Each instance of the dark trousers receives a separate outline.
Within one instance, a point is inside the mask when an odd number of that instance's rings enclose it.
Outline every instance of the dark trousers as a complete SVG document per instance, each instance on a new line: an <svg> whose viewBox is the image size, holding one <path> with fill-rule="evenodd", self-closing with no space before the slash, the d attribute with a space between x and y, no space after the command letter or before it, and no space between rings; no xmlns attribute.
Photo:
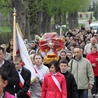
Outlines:
<svg viewBox="0 0 98 98"><path fill-rule="evenodd" d="M88 98L88 89L80 89L82 90L78 90L78 98Z"/></svg>
<svg viewBox="0 0 98 98"><path fill-rule="evenodd" d="M94 85L91 91L92 95L95 94L97 94L98 92L98 76L95 76L94 78L95 80Z"/></svg>

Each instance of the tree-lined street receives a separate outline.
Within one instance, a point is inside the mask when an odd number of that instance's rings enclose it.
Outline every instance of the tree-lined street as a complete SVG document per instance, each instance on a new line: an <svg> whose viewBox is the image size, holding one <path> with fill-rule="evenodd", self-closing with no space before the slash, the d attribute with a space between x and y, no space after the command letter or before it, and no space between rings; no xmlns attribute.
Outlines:
<svg viewBox="0 0 98 98"><path fill-rule="evenodd" d="M17 98L20 96L25 96L18 98L23 98L28 96L28 91L30 88L29 98L34 98L33 96L37 96L35 98L47 98L53 95L53 98L58 98L63 96L67 98L71 98L76 95L76 98L78 98L78 95L83 97L92 98L91 90L93 86L97 88L96 84L95 86L94 78L97 82L98 74L98 49L97 51L98 45L98 0L0 0L0 69L5 66L5 59L9 62L6 68L10 65L14 64L15 69L17 76L17 82L13 82L13 78L11 81L11 86L9 81L10 75L8 77L8 83L4 86L0 85L0 88L3 88L0 93L0 98L4 95L5 97L5 90L10 93L10 89L5 89L7 86L13 87L13 92L16 87L16 91L12 93ZM48 82L48 75L45 75L50 71L50 75L53 83ZM3 72L7 72L11 74L12 78L14 74L12 73L13 69L8 69L8 71L4 70ZM18 53L19 59L19 65L14 59ZM22 73L24 66L30 74ZM56 65L49 62L56 60ZM63 63L67 66L62 65L62 60L67 61ZM61 80L57 77L59 72ZM47 92L52 92L52 94L47 95ZM0 75L0 83L2 79L5 81ZM96 23L96 25L91 26L92 23ZM22 86L20 86L21 78L22 80ZM95 89L93 95L97 94ZM16 66L21 65L19 69ZM60 70L56 69L57 67L61 68ZM33 81L31 78L34 76ZM46 69L40 69L44 67ZM65 69L61 67L66 67ZM63 83L61 82L63 78ZM63 93L63 91L66 92L67 93ZM19 89L17 90L18 85ZM87 89L89 89L88 91L87 93ZM43 91L45 92L43 95ZM17 22L19 25L18 27ZM26 78L29 77L29 79ZM94 29L95 26L95 31Z"/></svg>

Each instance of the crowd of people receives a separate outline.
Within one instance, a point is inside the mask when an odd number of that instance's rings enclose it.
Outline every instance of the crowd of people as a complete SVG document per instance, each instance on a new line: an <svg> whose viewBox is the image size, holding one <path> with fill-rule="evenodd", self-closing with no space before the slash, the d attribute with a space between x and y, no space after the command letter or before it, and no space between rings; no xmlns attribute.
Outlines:
<svg viewBox="0 0 98 98"><path fill-rule="evenodd" d="M66 33L62 35L62 37L64 41L64 49L63 49L58 52L58 56L59 58L57 62L57 60L53 60L47 65L44 64L43 61L45 57L42 52L40 52L39 44L40 38L41 36L36 35L34 40L30 41L29 43L27 39L23 40L28 50L28 54L32 62L32 67L33 65L36 72L36 78L33 82L33 83L30 82L31 78L31 72L23 66L22 65L22 60L20 56L18 55L13 58L13 42L12 38L9 42L8 46L7 48L6 44L1 44L0 47L0 98L88 98L88 89L90 89L92 94L93 98L96 98L98 91L98 82L97 84L98 78L98 32L95 33L93 29L91 28L90 27L87 31L85 27L82 24L81 28L77 29L75 28L71 30L70 28ZM23 81L23 85L21 85L21 83L20 79L24 80ZM3 97L5 96L10 96L8 97Z"/></svg>

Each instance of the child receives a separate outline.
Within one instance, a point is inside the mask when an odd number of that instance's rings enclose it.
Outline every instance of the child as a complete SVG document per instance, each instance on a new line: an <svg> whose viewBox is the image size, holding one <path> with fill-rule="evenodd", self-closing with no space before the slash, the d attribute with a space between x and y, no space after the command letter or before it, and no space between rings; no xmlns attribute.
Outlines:
<svg viewBox="0 0 98 98"><path fill-rule="evenodd" d="M15 92L17 97L20 98L29 98L31 97L27 94L29 94L28 91L30 86L31 72L27 69L23 67L22 66L22 60L19 56L15 56L13 61L15 65L15 67L18 73L19 73L20 83L23 82L25 82L21 84L23 84L23 86L19 84L17 85L15 85Z"/></svg>
<svg viewBox="0 0 98 98"><path fill-rule="evenodd" d="M60 72L64 75L66 79L67 89L67 98L78 98L77 87L75 80L72 74L69 72L67 70L68 63L66 59L61 59L59 62Z"/></svg>
<svg viewBox="0 0 98 98"><path fill-rule="evenodd" d="M4 91L4 88L7 86L8 82L8 77L6 72L2 69L0 69L0 98L16 98L14 96L9 93Z"/></svg>
<svg viewBox="0 0 98 98"><path fill-rule="evenodd" d="M64 76L58 71L59 67L58 65L58 61L54 60L49 63L50 73L47 74L44 79L42 86L42 97L40 98L67 98L67 97L66 82Z"/></svg>
<svg viewBox="0 0 98 98"><path fill-rule="evenodd" d="M41 98L41 95L42 85L44 77L49 71L48 67L46 67L43 63L43 58L41 54L38 53L34 55L33 59L35 64L34 67L36 71L37 77L35 81L31 84L30 89L31 98Z"/></svg>

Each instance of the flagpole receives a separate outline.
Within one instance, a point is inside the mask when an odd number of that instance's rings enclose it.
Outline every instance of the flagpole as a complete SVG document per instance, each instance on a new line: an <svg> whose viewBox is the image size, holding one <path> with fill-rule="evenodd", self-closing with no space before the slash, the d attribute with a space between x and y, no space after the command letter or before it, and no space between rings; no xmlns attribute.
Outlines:
<svg viewBox="0 0 98 98"><path fill-rule="evenodd" d="M13 60L16 55L16 9L14 7L13 19Z"/></svg>

